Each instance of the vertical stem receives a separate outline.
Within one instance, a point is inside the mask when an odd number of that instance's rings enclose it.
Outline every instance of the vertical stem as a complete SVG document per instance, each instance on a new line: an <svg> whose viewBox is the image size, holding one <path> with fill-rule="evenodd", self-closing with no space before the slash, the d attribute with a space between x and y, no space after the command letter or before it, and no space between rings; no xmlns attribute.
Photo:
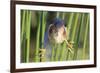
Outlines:
<svg viewBox="0 0 100 73"><path fill-rule="evenodd" d="M52 48L52 50L51 61L54 61L55 51L56 46L55 44Z"/></svg>
<svg viewBox="0 0 100 73"><path fill-rule="evenodd" d="M60 56L61 46L61 44L58 44L57 48L56 46L56 50L55 61L58 61Z"/></svg>
<svg viewBox="0 0 100 73"><path fill-rule="evenodd" d="M39 12L38 19L38 23L37 34L36 43L35 56L35 62L38 62L39 60L39 45L40 37L39 39L40 35L40 30L41 18L40 20L41 16L41 12Z"/></svg>
<svg viewBox="0 0 100 73"><path fill-rule="evenodd" d="M63 45L61 52L60 61L63 61L65 59L66 47L66 42L64 42Z"/></svg>
<svg viewBox="0 0 100 73"><path fill-rule="evenodd" d="M21 43L22 43L24 31L25 25L25 15L26 11L24 9L22 12L22 22L21 33Z"/></svg>
<svg viewBox="0 0 100 73"><path fill-rule="evenodd" d="M27 44L27 53L26 58L26 62L29 62L29 55L30 49L29 51L30 47L30 31L31 19L31 11L27 11L27 20L26 29L27 27L26 32Z"/></svg>
<svg viewBox="0 0 100 73"><path fill-rule="evenodd" d="M63 11L62 16L63 21L65 17L65 13Z"/></svg>
<svg viewBox="0 0 100 73"><path fill-rule="evenodd" d="M83 51L83 59L87 56L85 55L86 53L86 47L87 37L89 24L89 15L88 13L87 19L85 32L84 38Z"/></svg>
<svg viewBox="0 0 100 73"><path fill-rule="evenodd" d="M69 60L70 53L68 49L66 55L66 60Z"/></svg>
<svg viewBox="0 0 100 73"><path fill-rule="evenodd" d="M47 12L42 12L41 15L42 20L41 18L41 20L42 24L41 22L42 32L42 37L41 42L41 46L40 50L43 51L41 50L46 50L44 47L44 36L46 24L46 16ZM41 52L40 58L40 62L46 61L45 60L45 52Z"/></svg>
<svg viewBox="0 0 100 73"><path fill-rule="evenodd" d="M71 41L73 41L75 36L75 32L77 28L78 21L79 15L79 13L76 13L75 22L74 26L72 27L74 27L72 33Z"/></svg>
<svg viewBox="0 0 100 73"><path fill-rule="evenodd" d="M60 13L58 12L57 11L56 18L59 18Z"/></svg>
<svg viewBox="0 0 100 73"><path fill-rule="evenodd" d="M42 12L42 48L44 48L43 44L44 42L44 36L46 25L46 16L47 12Z"/></svg>
<svg viewBox="0 0 100 73"><path fill-rule="evenodd" d="M26 11L25 10L21 10L22 14L21 12L22 16L21 14L22 17L21 18L22 23L21 21L21 37L20 35L21 41L21 51L22 55L21 53L22 57L21 55L22 60L20 61L25 62L26 62L26 53L25 49L26 51L25 46L26 41L24 40L26 40L25 33L25 17Z"/></svg>
<svg viewBox="0 0 100 73"><path fill-rule="evenodd" d="M69 21L68 24L68 32L70 32L70 30L72 23L73 18L74 14L73 11L70 15Z"/></svg>

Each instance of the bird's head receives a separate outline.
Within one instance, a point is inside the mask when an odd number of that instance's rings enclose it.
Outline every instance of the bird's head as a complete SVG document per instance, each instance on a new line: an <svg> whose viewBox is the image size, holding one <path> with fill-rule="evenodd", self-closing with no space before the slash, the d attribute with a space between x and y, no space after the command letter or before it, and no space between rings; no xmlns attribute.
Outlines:
<svg viewBox="0 0 100 73"><path fill-rule="evenodd" d="M49 40L53 43L62 43L66 38L66 31L64 23L64 21L60 19L54 19L54 21L49 25L48 34L49 32L48 36Z"/></svg>

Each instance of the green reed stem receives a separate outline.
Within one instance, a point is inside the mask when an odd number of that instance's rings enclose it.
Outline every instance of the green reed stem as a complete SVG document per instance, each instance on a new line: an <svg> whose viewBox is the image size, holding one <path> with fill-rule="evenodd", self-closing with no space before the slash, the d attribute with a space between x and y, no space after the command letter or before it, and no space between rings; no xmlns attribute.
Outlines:
<svg viewBox="0 0 100 73"><path fill-rule="evenodd" d="M43 44L44 42L44 36L46 25L46 16L47 12L42 12L42 48L44 48Z"/></svg>
<svg viewBox="0 0 100 73"><path fill-rule="evenodd" d="M65 13L63 11L62 16L63 21L65 18Z"/></svg>
<svg viewBox="0 0 100 73"><path fill-rule="evenodd" d="M55 51L56 46L55 44L52 48L51 60L52 61L54 61Z"/></svg>
<svg viewBox="0 0 100 73"><path fill-rule="evenodd" d="M26 13L24 9L22 12L22 23L21 34L21 43L22 43L24 31L25 25L25 13Z"/></svg>
<svg viewBox="0 0 100 73"><path fill-rule="evenodd" d="M36 43L35 56L35 62L39 62L39 47L40 43L39 45L40 37L40 30L41 18L41 12L39 12L38 19L38 25L37 32Z"/></svg>
<svg viewBox="0 0 100 73"><path fill-rule="evenodd" d="M58 11L56 14L56 18L59 18L60 14Z"/></svg>
<svg viewBox="0 0 100 73"><path fill-rule="evenodd" d="M71 27L74 14L73 12L71 13L70 14L70 15L68 23L68 28L67 26L68 29L69 34L70 33L70 29Z"/></svg>
<svg viewBox="0 0 100 73"><path fill-rule="evenodd" d="M75 34L77 27L79 15L79 13L76 13L75 21L73 27L74 27L72 31L72 35L71 40L72 42L74 40Z"/></svg>
<svg viewBox="0 0 100 73"><path fill-rule="evenodd" d="M87 37L89 24L89 15L88 13L87 19L85 32L84 38L83 51L83 59L85 59L86 55L86 47Z"/></svg>
<svg viewBox="0 0 100 73"><path fill-rule="evenodd" d="M65 43L64 41L63 46L61 50L60 61L63 61L65 59L66 49L66 45L67 47L66 42Z"/></svg>
<svg viewBox="0 0 100 73"><path fill-rule="evenodd" d="M26 28L26 32L27 44L27 51L26 55L27 53L26 58L26 62L29 62L29 58L30 46L30 32L31 20L31 11L27 11L27 21Z"/></svg>
<svg viewBox="0 0 100 73"><path fill-rule="evenodd" d="M55 61L58 61L60 56L61 46L61 44L58 44L56 48L56 52L54 53L56 53L55 57Z"/></svg>
<svg viewBox="0 0 100 73"><path fill-rule="evenodd" d="M25 10L21 10L21 15L22 13L21 18L21 22L22 20L21 25L21 37L20 35L21 41L21 49L22 57L21 55L22 61L23 62L27 62L25 61L26 59L25 60L26 56L25 57L26 53L25 49L26 51L25 47L26 49L25 44L25 39L26 41L25 34L25 17L26 11ZM24 38L24 39L23 40L23 38Z"/></svg>

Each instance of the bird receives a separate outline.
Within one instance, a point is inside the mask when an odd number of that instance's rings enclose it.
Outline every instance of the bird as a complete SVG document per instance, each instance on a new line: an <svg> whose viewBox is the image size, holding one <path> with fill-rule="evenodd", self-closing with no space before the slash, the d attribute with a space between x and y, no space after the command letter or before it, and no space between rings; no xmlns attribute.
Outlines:
<svg viewBox="0 0 100 73"><path fill-rule="evenodd" d="M45 31L44 42L44 47L46 50L46 57L47 61L51 61L50 60L52 52L52 46L63 43L64 42L66 42L67 46L70 48L72 48L72 44L71 46L70 43L67 41L68 37L68 32L66 27L65 26L64 20L63 20L59 18L55 18L51 24L49 26L46 32ZM69 49L71 51L72 53L71 49Z"/></svg>

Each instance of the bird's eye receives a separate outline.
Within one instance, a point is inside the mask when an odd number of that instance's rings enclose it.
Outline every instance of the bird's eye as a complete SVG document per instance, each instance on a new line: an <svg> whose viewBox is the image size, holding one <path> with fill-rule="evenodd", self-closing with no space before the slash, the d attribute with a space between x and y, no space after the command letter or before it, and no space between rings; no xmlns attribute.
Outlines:
<svg viewBox="0 0 100 73"><path fill-rule="evenodd" d="M50 33L52 33L52 29L50 27L49 32Z"/></svg>
<svg viewBox="0 0 100 73"><path fill-rule="evenodd" d="M49 33L51 33L55 31L55 26L53 25L48 26L51 27L49 29Z"/></svg>

